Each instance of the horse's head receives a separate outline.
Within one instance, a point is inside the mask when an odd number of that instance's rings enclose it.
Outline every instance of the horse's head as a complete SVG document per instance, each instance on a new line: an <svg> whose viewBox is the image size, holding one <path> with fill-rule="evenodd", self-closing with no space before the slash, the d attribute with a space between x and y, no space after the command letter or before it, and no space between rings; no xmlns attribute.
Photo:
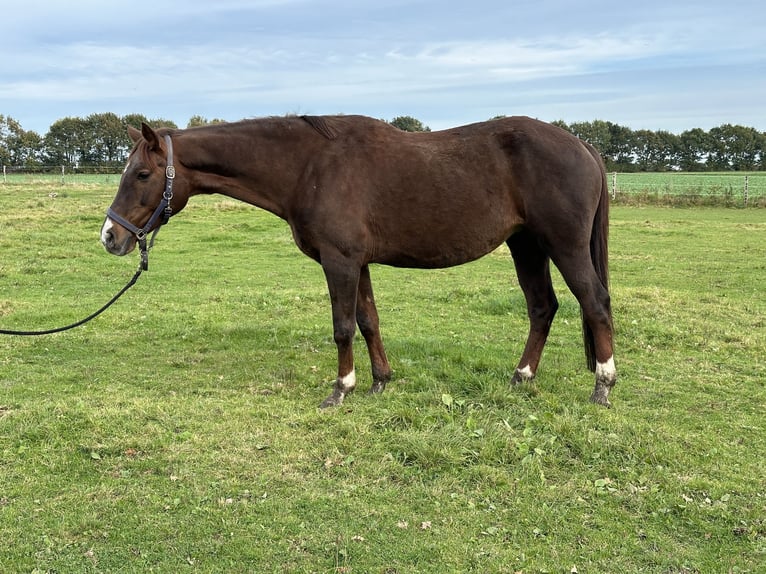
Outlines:
<svg viewBox="0 0 766 574"><path fill-rule="evenodd" d="M138 242L145 241L145 236L166 221L169 216L181 210L189 199L181 174L176 180L176 171L173 162L173 151L171 138L142 123L142 129L129 128L129 134L135 144L121 178L118 191L109 210L101 231L101 241L108 252L121 256L132 252Z"/></svg>

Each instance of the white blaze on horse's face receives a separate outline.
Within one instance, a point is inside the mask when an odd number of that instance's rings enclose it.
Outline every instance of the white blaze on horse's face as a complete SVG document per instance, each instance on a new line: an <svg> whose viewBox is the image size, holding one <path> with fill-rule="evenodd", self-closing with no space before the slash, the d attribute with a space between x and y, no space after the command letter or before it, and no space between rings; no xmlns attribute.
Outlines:
<svg viewBox="0 0 766 574"><path fill-rule="evenodd" d="M107 216L102 226L100 238L103 246L111 253L122 255L125 254L125 250L116 250L116 247L114 243L114 233L111 232L115 227L115 223ZM126 164L126 165L123 171L123 175L127 172L131 165L130 159Z"/></svg>
<svg viewBox="0 0 766 574"><path fill-rule="evenodd" d="M114 224L111 219L107 217L104 222L101 232L101 241L105 248L109 247L108 243L110 235L109 233L114 226Z"/></svg>

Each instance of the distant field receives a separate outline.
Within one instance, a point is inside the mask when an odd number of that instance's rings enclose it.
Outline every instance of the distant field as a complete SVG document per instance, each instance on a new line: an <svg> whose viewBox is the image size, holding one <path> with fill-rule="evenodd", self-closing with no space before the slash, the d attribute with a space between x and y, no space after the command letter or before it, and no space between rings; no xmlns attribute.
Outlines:
<svg viewBox="0 0 766 574"><path fill-rule="evenodd" d="M719 172L711 173L665 172L661 173L632 173L608 174L609 188L616 200L631 203L637 202L699 205L710 204L742 207L746 205L754 207L766 207L766 172Z"/></svg>
<svg viewBox="0 0 766 574"><path fill-rule="evenodd" d="M21 172L17 171L9 172L4 175L0 174L0 186L5 185L11 188L15 186L32 186L38 184L49 186L66 186L115 185L115 190L122 174L118 171L106 173L90 174L74 173L66 169L63 174L59 168L41 172Z"/></svg>
<svg viewBox="0 0 766 574"><path fill-rule="evenodd" d="M661 173L608 173L609 189L617 203L638 204L693 205L715 205L731 207L766 207L766 172L720 172L710 173L665 172ZM55 186L110 185L117 186L121 173L82 174L65 171L63 176L59 168L45 173L27 173L9 172L4 178L0 175L0 184L11 187L21 185L25 186L39 184ZM745 178L747 178L747 193L745 189Z"/></svg>

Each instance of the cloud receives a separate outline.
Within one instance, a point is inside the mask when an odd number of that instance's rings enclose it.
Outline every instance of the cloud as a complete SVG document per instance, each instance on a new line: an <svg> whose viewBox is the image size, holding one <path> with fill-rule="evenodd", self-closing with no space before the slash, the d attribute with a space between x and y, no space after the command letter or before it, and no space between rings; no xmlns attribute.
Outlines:
<svg viewBox="0 0 766 574"><path fill-rule="evenodd" d="M490 1L444 5L433 0L384 0L374 3L311 0L137 1L118 8L89 0L59 3L32 0L4 8L0 52L6 55L0 80L0 112L21 120L25 128L42 130L60 117L104 111L139 111L151 117L171 117L182 123L196 113L229 119L283 112L420 115L425 122L452 123L517 112L563 120L600 117L616 121L641 114L663 120L710 101L724 115L717 92L730 93L723 81L706 81L708 73L727 71L726 80L747 87L750 94L735 101L758 121L763 121L753 76L764 69L764 42L757 19L738 17L717 5L647 2L615 8L597 0L584 0L587 9L563 1L533 4ZM665 109L663 101L680 106L678 110ZM702 81L706 89L694 91Z"/></svg>
<svg viewBox="0 0 766 574"><path fill-rule="evenodd" d="M663 49L650 38L624 39L604 35L594 38L575 37L529 41L479 41L410 43L391 47L368 45L359 41L336 42L330 45L320 40L295 41L291 48L277 42L268 48L258 44L233 46L200 43L173 47L158 45L115 45L92 42L76 42L59 48L54 58L42 62L39 56L33 56L17 67L39 71L20 74L24 79L0 85L0 98L19 97L41 101L113 99L137 92L143 96L167 95L169 91L200 94L216 92L229 99L243 92L270 93L305 91L315 97L357 97L377 93L404 92L449 88L466 89L473 85L500 84L587 73L655 56Z"/></svg>

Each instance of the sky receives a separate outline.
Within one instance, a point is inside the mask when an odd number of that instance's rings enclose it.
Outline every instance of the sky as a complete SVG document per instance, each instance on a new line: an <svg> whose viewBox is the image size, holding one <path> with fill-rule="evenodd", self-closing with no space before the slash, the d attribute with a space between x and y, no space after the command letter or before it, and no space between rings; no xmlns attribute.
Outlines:
<svg viewBox="0 0 766 574"><path fill-rule="evenodd" d="M677 133L694 128L709 129L729 122L766 131L766 5L763 1L643 0L634 2L575 0L133 0L128 2L27 0L7 3L0 9L0 114L43 136L57 119L109 112L168 119L185 128L191 116L229 120L284 114L362 114L388 120L404 115L415 117L434 130L485 120L500 115L527 115L547 121L609 121L635 129L665 130Z"/></svg>

